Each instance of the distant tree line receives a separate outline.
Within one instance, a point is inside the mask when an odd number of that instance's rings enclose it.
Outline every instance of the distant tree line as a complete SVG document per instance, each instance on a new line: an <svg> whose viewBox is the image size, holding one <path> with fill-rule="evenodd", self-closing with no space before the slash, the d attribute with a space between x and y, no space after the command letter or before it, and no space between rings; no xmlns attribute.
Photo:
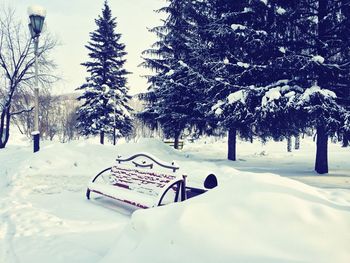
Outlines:
<svg viewBox="0 0 350 263"><path fill-rule="evenodd" d="M61 143L80 138L76 128L77 122L77 116L76 112L79 107L79 104L76 100L77 94L55 95L51 94L50 89L42 89L39 96L40 117L40 132L43 139L49 140L58 139ZM31 133L34 127L32 112L31 111L12 116L12 121L21 133L31 139ZM28 92L18 92L14 98L13 107L14 110L22 108L30 108L34 100L32 92L26 91Z"/></svg>
<svg viewBox="0 0 350 263"><path fill-rule="evenodd" d="M139 114L140 118L152 128L161 127L166 136L174 138L176 145L184 131L191 130L201 134L211 134L217 130L226 130L228 134L228 159L236 161L236 136L249 140L257 137L266 140L271 139L280 140L315 131L317 148L315 164L315 171L322 174L328 172L328 139L332 138L342 142L345 147L349 144L350 130L350 0L242 0L238 1L222 0L203 1L199 0L168 0L168 5L158 11L168 14L163 24L150 30L159 37L151 48L144 51L144 66L153 70L153 74L148 76L149 90L140 96L147 102L146 108Z"/></svg>

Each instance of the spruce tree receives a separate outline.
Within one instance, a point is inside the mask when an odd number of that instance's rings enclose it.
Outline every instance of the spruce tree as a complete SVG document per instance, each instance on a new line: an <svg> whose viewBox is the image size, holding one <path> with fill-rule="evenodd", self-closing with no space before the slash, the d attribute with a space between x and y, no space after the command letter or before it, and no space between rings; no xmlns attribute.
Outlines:
<svg viewBox="0 0 350 263"><path fill-rule="evenodd" d="M260 82L266 82L266 76L261 73L261 69L266 66L266 56L271 52L271 48L267 44L268 35L265 29L265 11L263 3L251 1L237 1L217 0L209 3L211 14L209 17L209 23L204 28L202 35L205 40L210 43L208 57L203 58L204 64L209 66L209 75L212 81L212 85L206 87L206 91L207 97L212 98L202 110L213 113L210 115L217 120L219 126L225 128L228 132L228 160L236 160L236 135L239 134L242 138L251 139L253 134L253 126L255 119L254 109L256 102L256 85ZM256 10L249 7L255 4L257 6Z"/></svg>
<svg viewBox="0 0 350 263"><path fill-rule="evenodd" d="M82 64L86 69L89 75L83 85L77 89L84 92L78 99L82 104L78 111L78 126L79 132L83 135L93 135L100 134L100 143L104 144L105 133L114 138L114 145L116 138L126 136L130 133L132 128L131 119L131 109L128 105L129 99L126 76L129 72L125 70L124 65L126 61L124 57L127 53L125 51L125 45L120 42L121 34L116 32L117 23L115 17L112 17L112 13L107 1L105 1L102 13L95 21L97 29L90 34L90 40L85 47L89 50L89 54L90 60Z"/></svg>
<svg viewBox="0 0 350 263"><path fill-rule="evenodd" d="M296 89L294 94L289 93L288 103L291 109L299 113L299 120L305 116L306 125L317 131L317 148L315 164L315 171L319 173L328 173L328 166L327 147L329 137L334 137L338 134L346 134L348 125L345 119L348 115L347 104L349 93L350 57L349 59L350 40L348 36L350 23L348 12L350 1L336 0L321 0L315 1L303 0L301 1L277 1L274 10L277 17L281 17L280 22L284 25L276 28L277 36L281 37L285 54L275 65L281 70L288 72L290 82Z"/></svg>
<svg viewBox="0 0 350 263"><path fill-rule="evenodd" d="M170 0L168 6L159 10L159 12L165 12L168 16L163 25L154 28L150 31L157 35L159 40L153 44L152 48L144 51L144 61L143 66L152 69L154 74L147 77L150 84L148 93L144 94L143 97L147 102L146 108L139 116L146 122L153 123L153 127L159 124L166 136L174 138L175 142L174 147L178 149L178 141L183 131L187 128L193 127L201 121L197 107L198 96L200 96L192 76L193 71L189 65L190 54L191 50L189 44L193 35L194 26L191 22L189 14L194 10L189 0Z"/></svg>
<svg viewBox="0 0 350 263"><path fill-rule="evenodd" d="M223 98L214 104L213 111L222 119L221 123L232 122L237 127L252 120L249 124L256 135L266 140L270 137L276 139L287 138L302 132L309 128L317 130L317 149L315 169L318 173L328 173L327 150L328 137L338 134L345 136L349 133L349 112L348 108L349 88L349 38L347 37L349 29L349 1L306 0L298 1L272 1L251 0L246 3L243 10L232 13L235 23L231 26L240 33L233 40L235 44L229 51L235 57L243 60L237 62L245 69L240 73L236 71L231 71L233 82L229 81L234 88L224 88L215 94L224 94ZM213 24L218 25L222 20L218 15ZM222 13L221 17L230 17Z"/></svg>

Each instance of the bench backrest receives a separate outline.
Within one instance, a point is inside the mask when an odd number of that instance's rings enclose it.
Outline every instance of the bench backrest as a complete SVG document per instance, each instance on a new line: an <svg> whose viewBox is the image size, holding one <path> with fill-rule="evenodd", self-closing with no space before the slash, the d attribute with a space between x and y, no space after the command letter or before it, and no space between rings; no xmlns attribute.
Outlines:
<svg viewBox="0 0 350 263"><path fill-rule="evenodd" d="M86 197L90 200L90 193L94 192L140 208L148 208L174 202L182 201L186 199L186 175L181 175L176 171L179 169L174 162L170 164L165 163L148 154L140 153L124 159L120 156L116 159L117 164L111 167L106 168L96 175L89 184L86 193Z"/></svg>
<svg viewBox="0 0 350 263"><path fill-rule="evenodd" d="M109 177L110 184L141 193L157 197L162 190L162 189L171 182L177 179L177 176L168 174L160 173L150 169L142 169L125 168L120 165L111 167L111 173Z"/></svg>
<svg viewBox="0 0 350 263"><path fill-rule="evenodd" d="M185 176L178 173L179 167L173 162L170 164L166 163L147 153L140 153L125 159L120 156L116 159L117 164L111 168L111 171L109 179L111 184L143 194L154 197L155 199L155 206L159 205L170 196L164 196L171 191L174 196L172 202L185 199Z"/></svg>

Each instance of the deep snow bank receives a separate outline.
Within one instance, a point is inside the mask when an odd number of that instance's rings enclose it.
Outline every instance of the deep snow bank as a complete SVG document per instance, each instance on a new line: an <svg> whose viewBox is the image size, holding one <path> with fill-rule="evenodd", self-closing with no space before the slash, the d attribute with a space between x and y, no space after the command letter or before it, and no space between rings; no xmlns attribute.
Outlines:
<svg viewBox="0 0 350 263"><path fill-rule="evenodd" d="M115 146L111 145L92 144L90 140L74 141L66 144L50 142L46 142L42 143L40 151L34 154L32 153L30 144L26 147L18 146L13 146L0 153L0 176L3 178L10 175L12 183L7 182L6 184L13 184L17 187L21 187L24 192L31 192L58 193L65 190L78 191L85 191L88 181L100 171L115 164L115 160L119 154L127 157L133 154L146 151L166 161L172 161L175 156L180 155L173 149L161 142L153 139L144 139L137 143L126 143Z"/></svg>
<svg viewBox="0 0 350 263"><path fill-rule="evenodd" d="M69 258L76 262L96 262L102 258L101 262L156 262L214 263L237 262L282 263L287 262L348 263L350 256L350 195L348 190L323 190L271 174L260 174L240 172L232 168L233 163L215 158L217 151L205 159L202 154L204 147L212 149L212 145L198 145L198 154L182 153L174 150L157 140L142 140L137 143L122 144L115 146L103 146L85 141L72 142L68 144L43 144L40 153L31 154L31 147L25 148L13 146L0 153L0 175L9 178L5 184L0 184L0 190L5 196L0 203L0 261L11 262L9 251L23 259L17 262L32 262L45 261L63 262ZM154 209L138 211L134 213L128 225L120 235L121 229L127 221L115 212L85 201L84 193L88 179L101 170L113 164L117 155L128 156L138 152L148 152L165 161L175 160L181 167L181 171L189 175L189 182L199 184L208 173L215 173L219 179L219 187L197 198L180 203ZM275 166L281 163L273 159ZM118 241L110 247L116 237ZM15 227L6 229L7 224ZM84 242L89 239L87 248Z"/></svg>
<svg viewBox="0 0 350 263"><path fill-rule="evenodd" d="M344 202L344 198L330 196L321 190L284 178L270 174L258 175L248 174L234 176L219 187L203 195L180 204L175 204L153 209L138 211L134 213L130 223L115 245L101 262L105 263L114 262L150 262L154 263L173 262L203 263L224 262L254 262L265 263L301 262L348 263L350 258L350 199Z"/></svg>

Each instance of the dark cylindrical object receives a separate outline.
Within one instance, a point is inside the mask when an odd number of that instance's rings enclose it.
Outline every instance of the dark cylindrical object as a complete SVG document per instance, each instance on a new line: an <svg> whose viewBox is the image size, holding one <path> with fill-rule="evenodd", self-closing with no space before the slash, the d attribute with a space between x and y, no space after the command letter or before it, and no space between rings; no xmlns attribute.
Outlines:
<svg viewBox="0 0 350 263"><path fill-rule="evenodd" d="M34 134L33 135L33 146L34 144L33 151L34 153L39 151L40 149L40 133L36 133Z"/></svg>

